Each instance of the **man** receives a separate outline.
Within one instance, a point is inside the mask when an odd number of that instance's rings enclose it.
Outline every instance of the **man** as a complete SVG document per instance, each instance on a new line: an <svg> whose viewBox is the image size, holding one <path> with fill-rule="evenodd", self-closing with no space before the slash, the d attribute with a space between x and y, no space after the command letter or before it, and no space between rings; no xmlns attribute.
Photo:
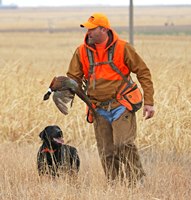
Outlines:
<svg viewBox="0 0 191 200"><path fill-rule="evenodd" d="M150 72L146 65L130 44L120 39L116 33L111 28L108 18L103 13L94 13L87 21L79 26L83 27L87 29L87 33L83 44L76 49L70 64L67 74L67 76L77 81L81 89L85 79L87 94L99 114L98 119L94 123L94 127L98 150L102 165L105 173L109 180L121 179L128 178L130 184L134 184L145 175L134 141L136 137L136 119L134 111L120 101L121 97L117 99L120 89L126 84L128 85L127 89L133 84L129 74L132 72L136 74L144 93L144 99L143 116L148 119L154 116L153 97L154 91ZM88 112L87 120L91 122L91 113Z"/></svg>

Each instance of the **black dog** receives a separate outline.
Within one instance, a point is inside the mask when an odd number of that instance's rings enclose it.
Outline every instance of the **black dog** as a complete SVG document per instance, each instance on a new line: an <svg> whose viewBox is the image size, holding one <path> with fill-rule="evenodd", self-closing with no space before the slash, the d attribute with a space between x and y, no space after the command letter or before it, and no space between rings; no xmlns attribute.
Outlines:
<svg viewBox="0 0 191 200"><path fill-rule="evenodd" d="M58 176L62 174L68 174L70 175L75 173L75 174L79 171L80 163L79 155L78 154L76 148L68 145L65 145L63 139L63 134L61 130L58 126L54 125L52 126L47 126L39 135L39 136L43 142L43 143L40 148L37 155L37 162L39 175L43 175L48 174L54 176Z"/></svg>

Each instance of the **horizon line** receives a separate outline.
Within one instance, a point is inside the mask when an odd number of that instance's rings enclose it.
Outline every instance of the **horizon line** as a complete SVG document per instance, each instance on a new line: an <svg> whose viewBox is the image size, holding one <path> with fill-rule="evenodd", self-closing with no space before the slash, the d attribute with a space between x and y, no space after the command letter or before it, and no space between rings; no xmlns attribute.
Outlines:
<svg viewBox="0 0 191 200"><path fill-rule="evenodd" d="M112 7L128 6L130 5L124 4L117 5L103 4L88 4L80 5L82 4L74 5L27 5L29 6L22 5L18 5L13 3L11 4L0 4L0 7L10 7L14 6L21 7L90 7L94 6L103 7L107 6ZM159 3L155 4L134 4L134 6L187 6L191 5L191 1L190 3L172 4L157 4Z"/></svg>

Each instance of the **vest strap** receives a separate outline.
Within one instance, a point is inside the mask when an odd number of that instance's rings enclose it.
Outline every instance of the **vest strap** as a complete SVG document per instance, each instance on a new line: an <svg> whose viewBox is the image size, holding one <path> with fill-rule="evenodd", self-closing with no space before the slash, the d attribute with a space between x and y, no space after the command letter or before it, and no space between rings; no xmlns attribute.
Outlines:
<svg viewBox="0 0 191 200"><path fill-rule="evenodd" d="M112 69L121 76L124 81L124 82L128 83L127 87L131 87L133 83L133 82L131 78L129 75L130 78L127 78L118 68L114 63L113 61L114 51L116 43L114 43L110 48L109 46L108 53L108 61L100 62L94 62L94 57L93 53L90 49L86 47L87 51L88 58L90 66L89 69L88 76L88 80L86 84L86 93L89 86L90 78L91 75L93 75L93 88L94 90L96 86L95 71L95 67L98 66L106 64L109 64Z"/></svg>

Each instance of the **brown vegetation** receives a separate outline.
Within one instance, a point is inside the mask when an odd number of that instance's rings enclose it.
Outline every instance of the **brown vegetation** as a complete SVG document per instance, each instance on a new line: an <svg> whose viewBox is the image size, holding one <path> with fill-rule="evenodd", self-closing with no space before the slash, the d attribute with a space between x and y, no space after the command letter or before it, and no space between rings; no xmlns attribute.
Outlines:
<svg viewBox="0 0 191 200"><path fill-rule="evenodd" d="M4 200L29 199L51 199L84 200L113 199L168 200L189 200L191 195L191 174L190 170L191 162L191 92L190 88L191 78L191 36L146 36L141 35L135 37L135 48L151 69L155 90L155 104L156 114L154 118L146 121L142 118L142 111L137 112L138 131L137 143L147 175L144 186L130 191L125 185L118 183L111 185L106 182L97 153L95 140L92 125L87 124L85 118L85 106L77 97L68 116L63 116L57 109L51 100L43 103L42 99L53 76L65 74L71 57L75 49L83 40L83 31L79 30L79 32L51 33L0 33L0 77L1 83L0 108L0 158L1 162L0 169L0 198ZM64 133L65 140L78 148L82 164L78 179L72 182L67 179L51 180L47 178L39 179L36 167L36 156L40 142L39 133L46 125L55 124L60 126ZM83 14L79 12L77 16L84 20L87 13ZM129 37L124 33L120 33L121 38L127 39ZM68 22L72 14L71 10L68 14ZM109 11L116 14L112 19L113 21L118 12ZM58 17L60 12L55 12Z"/></svg>

